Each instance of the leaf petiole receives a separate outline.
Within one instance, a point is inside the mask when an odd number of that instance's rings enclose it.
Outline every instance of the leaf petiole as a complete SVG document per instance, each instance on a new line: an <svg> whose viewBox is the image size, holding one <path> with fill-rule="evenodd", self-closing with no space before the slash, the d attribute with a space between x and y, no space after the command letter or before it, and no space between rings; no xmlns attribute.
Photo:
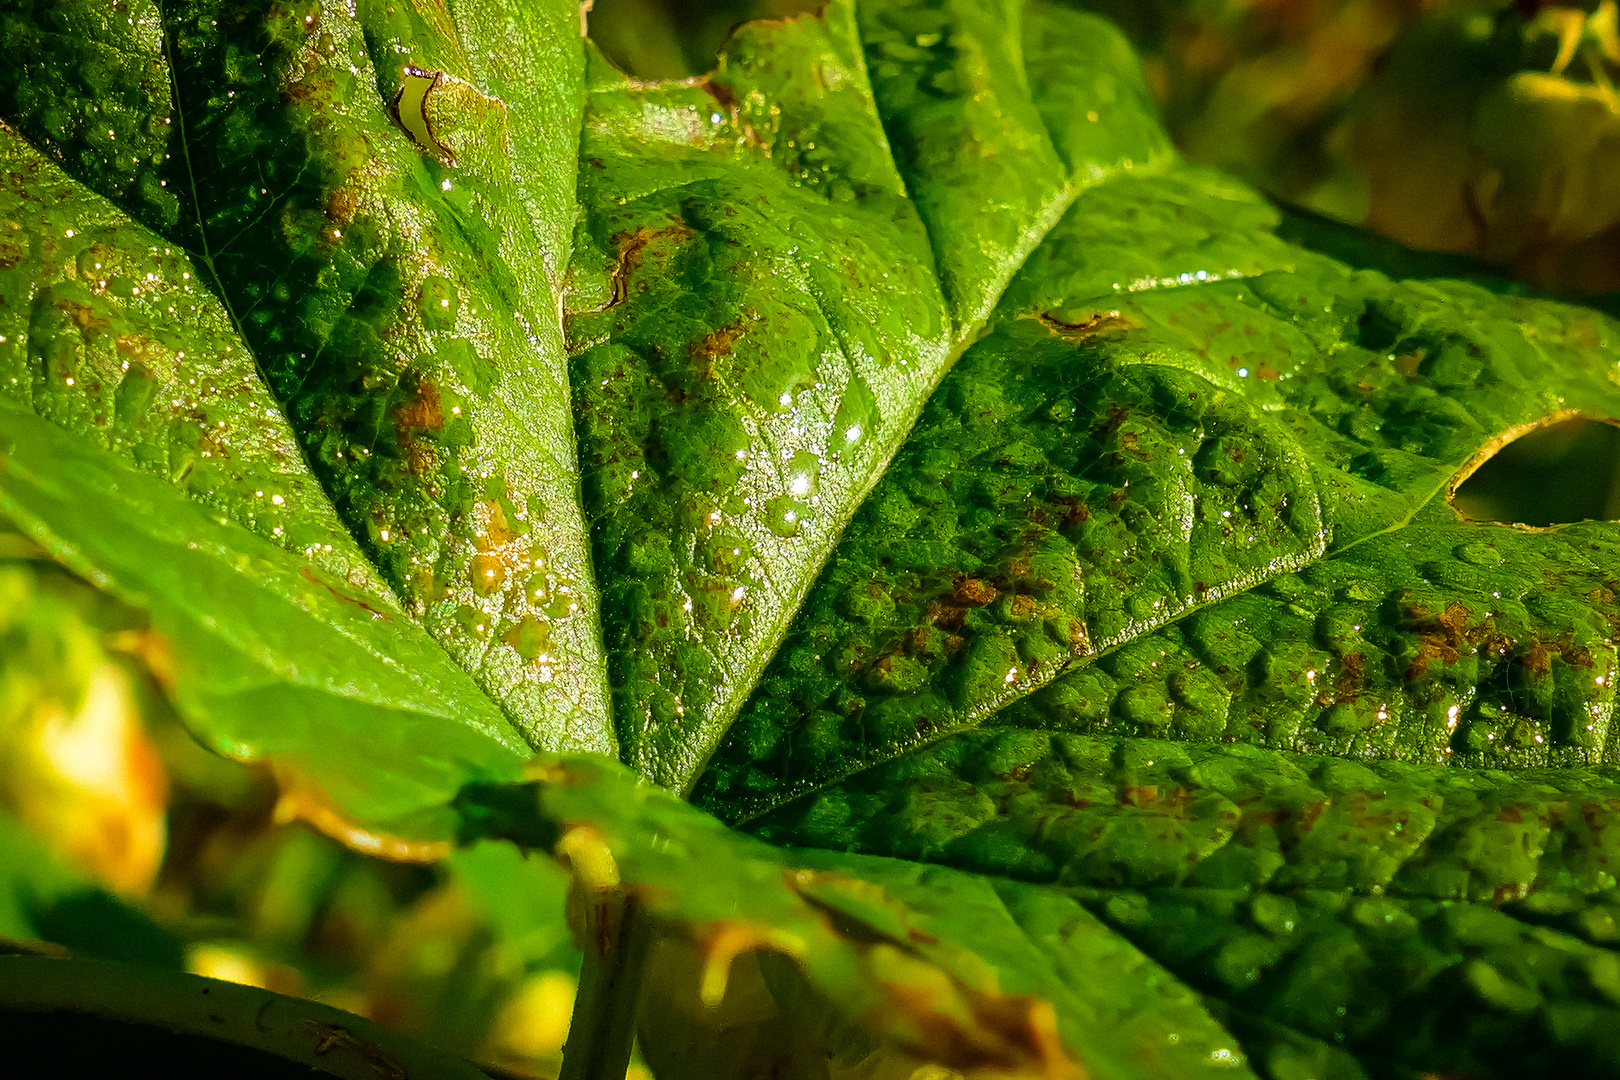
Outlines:
<svg viewBox="0 0 1620 1080"><path fill-rule="evenodd" d="M652 938L651 929L635 895L618 888L607 899L589 905L585 918L587 945L559 1080L621 1080L627 1072L634 1040L641 987Z"/></svg>

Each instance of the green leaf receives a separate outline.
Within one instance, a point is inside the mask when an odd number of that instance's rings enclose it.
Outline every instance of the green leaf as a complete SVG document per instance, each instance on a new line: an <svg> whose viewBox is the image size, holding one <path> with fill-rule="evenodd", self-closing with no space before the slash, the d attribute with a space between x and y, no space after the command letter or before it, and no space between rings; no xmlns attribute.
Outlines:
<svg viewBox="0 0 1620 1080"><path fill-rule="evenodd" d="M1241 1052L1192 995L1063 892L938 867L820 851L783 851L737 833L621 768L576 758L551 761L533 786L470 786L461 804L474 834L507 838L554 853L573 867L579 906L622 904L617 920L634 920L657 941L646 963L641 1050L659 1077L825 1075L830 1059L838 1071L900 1069L899 1076L924 1065L1040 1076L1205 1076L1213 1067L1227 1075L1245 1075Z"/></svg>
<svg viewBox="0 0 1620 1080"><path fill-rule="evenodd" d="M118 14L91 3L23 5L7 21L7 120L68 170L194 259L197 273L216 294L344 523L407 611L445 645L536 745L611 752L592 576L581 518L558 307L574 207L572 189L581 56L574 5L539 1L513 8L495 3L460 6L455 21L437 6L287 4L258 8L226 3L138 4Z"/></svg>
<svg viewBox="0 0 1620 1080"><path fill-rule="evenodd" d="M1589 310L1501 296L1458 282L1395 282L1278 241L1275 211L1220 178L1182 166L1160 177L1107 184L1083 196L1006 295L992 329L941 384L908 443L850 527L754 699L712 764L698 798L734 820L977 723L1252 742L1289 750L1506 767L1605 761L1614 679L1613 522L1583 522L1540 532L1466 520L1446 503L1455 485L1503 442L1549 420L1620 414L1613 372L1613 322Z"/></svg>
<svg viewBox="0 0 1620 1080"><path fill-rule="evenodd" d="M568 331L576 349L574 382L621 742L626 760L670 787L689 788L775 647L829 549L907 434L932 387L980 332L1010 277L1079 192L1121 171L1169 160L1132 55L1117 34L1099 20L1053 8L962 4L935 11L877 4L859 21L847 5L831 5L824 16L742 29L713 74L694 83L641 85L599 65L592 76L581 156L585 219Z"/></svg>
<svg viewBox="0 0 1620 1080"><path fill-rule="evenodd" d="M0 129L0 217L17 223L0 282L6 396L0 403L0 508L55 555L104 589L145 610L171 647L176 702L205 743L229 757L271 760L369 829L438 839L451 832L444 805L467 780L514 774L526 747L512 726L422 628L407 618L342 526L300 457L293 437L217 302L199 286L192 262L95 196L82 191L13 134Z"/></svg>
<svg viewBox="0 0 1620 1080"><path fill-rule="evenodd" d="M579 39L572 5L383 3L306 3L12 4L1 15L0 508L87 578L145 609L174 652L176 703L209 746L275 760L329 827L416 841L504 836L570 865L574 926L587 955L565 1076L623 1069L640 991L642 1048L659 1075L908 1075L919 1066L1044 1076L1602 1074L1617 1068L1611 866L1617 523L1591 520L1536 529L1469 520L1450 505L1455 487L1507 441L1565 418L1620 422L1616 324L1598 313L1380 262L1374 247L1337 242L1354 266L1300 242L1316 235L1230 179L1182 163L1168 146L1132 50L1106 21L1050 3L876 0L740 30L708 77L655 84L624 77ZM552 889L481 846L457 858L490 911L506 888ZM535 783L514 784L529 751L616 751L622 763L544 754ZM503 933L556 924L513 915Z"/></svg>

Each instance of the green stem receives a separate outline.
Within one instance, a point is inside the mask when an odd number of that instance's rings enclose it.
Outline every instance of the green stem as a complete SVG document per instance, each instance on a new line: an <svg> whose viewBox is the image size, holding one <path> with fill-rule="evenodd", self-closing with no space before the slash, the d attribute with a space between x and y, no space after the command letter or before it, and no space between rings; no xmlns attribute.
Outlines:
<svg viewBox="0 0 1620 1080"><path fill-rule="evenodd" d="M587 949L558 1080L623 1080L630 1060L644 970L652 937L635 896L616 893L611 899L590 907L586 923L591 946Z"/></svg>

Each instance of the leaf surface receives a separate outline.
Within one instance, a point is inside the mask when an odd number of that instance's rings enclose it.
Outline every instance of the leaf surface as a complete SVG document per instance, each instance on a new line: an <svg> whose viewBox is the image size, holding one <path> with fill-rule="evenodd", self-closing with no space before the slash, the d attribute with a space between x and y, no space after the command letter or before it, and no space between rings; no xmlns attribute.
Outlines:
<svg viewBox="0 0 1620 1080"><path fill-rule="evenodd" d="M161 662L184 714L206 744L229 757L267 759L302 779L313 809L325 807L370 829L443 840L450 832L446 803L469 779L513 774L528 748L507 719L425 631L408 618L348 535L300 456L291 432L216 300L201 288L191 260L61 173L9 131L0 131L0 218L18 223L0 279L0 321L7 374L0 409L0 502L7 516L89 580L148 612L171 654Z"/></svg>
<svg viewBox="0 0 1620 1080"><path fill-rule="evenodd" d="M7 25L9 122L68 170L194 258L292 426L300 448L349 530L407 611L446 646L536 745L611 752L594 588L581 520L558 306L574 210L572 190L580 53L574 5L540 0L526 4L420 5L137 3L124 13L93 4L19 5Z"/></svg>
<svg viewBox="0 0 1620 1080"><path fill-rule="evenodd" d="M572 866L576 925L649 934L644 1044L659 1075L909 1075L917 1066L1049 1076L1500 1074L1613 1071L1613 740L1616 523L1589 521L1536 530L1466 520L1448 504L1454 486L1506 440L1559 418L1620 418L1612 319L1474 283L1393 276L1284 239L1280 214L1238 183L1175 159L1127 43L1107 22L1051 3L833 3L824 15L744 27L704 79L648 84L617 73L577 37L577 11L563 3L43 5L6 6L0 82L0 494L5 512L89 579L144 608L173 650L176 701L207 744L273 760L339 832L442 844L453 827L551 852ZM530 751L615 751L624 764L546 755L536 784L514 784Z"/></svg>
<svg viewBox="0 0 1620 1080"><path fill-rule="evenodd" d="M539 769L540 782L525 787L474 785L460 801L472 835L502 838L555 854L574 870L577 904L603 903L619 888L635 899L635 916L655 931L641 1033L643 1051L659 1076L795 1076L909 1073L928 1064L964 1072L1060 1077L1145 1074L1166 1077L1245 1074L1236 1046L1196 999L1076 902L1060 892L920 864L817 851L782 851L735 832L616 765L557 758Z"/></svg>
<svg viewBox="0 0 1620 1080"><path fill-rule="evenodd" d="M1498 295L1462 282L1396 282L1279 241L1274 210L1212 174L1180 166L1154 179L1118 179L1084 194L1009 290L991 330L948 375L906 446L850 527L753 701L713 764L698 798L735 819L978 723L1261 743L1278 749L1495 767L1607 761L1615 661L1614 522L1582 522L1539 531L1468 521L1447 504L1456 483L1503 442L1549 420L1620 413L1613 374L1614 323L1593 311Z"/></svg>
<svg viewBox="0 0 1620 1080"><path fill-rule="evenodd" d="M908 432L928 392L981 329L1007 281L1079 191L1118 171L1168 158L1130 50L1105 22L1050 7L963 5L916 5L831 6L824 16L744 28L728 47L715 73L694 83L640 85L598 64L592 77L581 157L585 226L569 330L576 352L574 381L621 738L627 761L670 786L688 788L753 684L834 541Z"/></svg>

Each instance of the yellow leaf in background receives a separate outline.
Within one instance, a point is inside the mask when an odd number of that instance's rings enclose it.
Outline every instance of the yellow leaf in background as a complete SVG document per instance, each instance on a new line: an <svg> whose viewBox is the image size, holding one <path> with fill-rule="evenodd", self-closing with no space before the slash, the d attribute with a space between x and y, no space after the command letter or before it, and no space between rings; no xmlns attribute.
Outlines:
<svg viewBox="0 0 1620 1080"><path fill-rule="evenodd" d="M545 971L527 978L502 1008L490 1033L481 1059L500 1064L516 1061L559 1066L568 1031L576 990L576 979L564 971Z"/></svg>
<svg viewBox="0 0 1620 1080"><path fill-rule="evenodd" d="M43 578L60 576L25 565L0 570L0 629L9 644L0 671L0 803L59 853L120 895L140 896L154 883L165 851L168 787L164 766L146 731L129 674L105 652L99 633L81 619L71 602L52 590Z"/></svg>
<svg viewBox="0 0 1620 1080"><path fill-rule="evenodd" d="M109 661L96 668L79 709L71 713L58 709L59 702L43 703L37 719L36 746L42 768L34 783L16 794L21 819L50 836L59 850L95 875L114 891L126 895L143 895L154 881L165 849L166 784L162 763L143 730L125 673Z"/></svg>

